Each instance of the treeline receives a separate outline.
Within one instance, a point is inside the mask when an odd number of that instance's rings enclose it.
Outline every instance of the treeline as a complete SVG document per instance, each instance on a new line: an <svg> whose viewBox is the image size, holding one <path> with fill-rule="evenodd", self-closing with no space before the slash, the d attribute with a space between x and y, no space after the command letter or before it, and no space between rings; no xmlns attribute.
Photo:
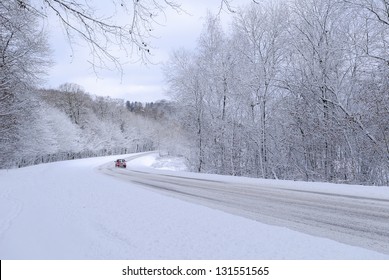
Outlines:
<svg viewBox="0 0 389 280"><path fill-rule="evenodd" d="M24 95L23 110L15 111L15 118L19 121L17 129L12 133L16 141L15 145L10 147L10 142L0 148L8 154L6 158L2 158L1 167L20 167L34 164L87 157L147 151L162 147L163 143L162 131L167 125L167 121L163 118L155 119L154 111L145 112L141 115L137 115L128 109L124 100L107 97L92 96L84 91L79 85L67 83L62 85L57 89L34 90ZM161 115L165 105L157 106L166 102L156 102L153 106L158 108Z"/></svg>
<svg viewBox="0 0 389 280"><path fill-rule="evenodd" d="M147 102L144 104L141 102L136 102L126 101L126 108L131 112L136 113L134 114L145 116L150 118L157 119L155 120L166 118L175 113L175 107L172 103L165 100L159 100L161 101L153 102Z"/></svg>
<svg viewBox="0 0 389 280"><path fill-rule="evenodd" d="M228 31L223 30L217 17L209 15L195 51L177 50L173 55L165 70L170 94L181 108L177 118L185 130L190 149L185 152L195 171L268 178L389 185L389 16L387 12L388 1L287 0L281 1L262 1L237 11Z"/></svg>

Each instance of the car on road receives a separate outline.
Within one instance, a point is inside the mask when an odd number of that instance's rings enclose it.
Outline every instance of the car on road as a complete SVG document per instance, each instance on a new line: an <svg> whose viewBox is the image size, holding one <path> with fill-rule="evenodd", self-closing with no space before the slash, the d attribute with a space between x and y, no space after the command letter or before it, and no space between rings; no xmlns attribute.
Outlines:
<svg viewBox="0 0 389 280"><path fill-rule="evenodd" d="M117 159L115 162L115 167L119 167L126 168L126 160L124 159Z"/></svg>

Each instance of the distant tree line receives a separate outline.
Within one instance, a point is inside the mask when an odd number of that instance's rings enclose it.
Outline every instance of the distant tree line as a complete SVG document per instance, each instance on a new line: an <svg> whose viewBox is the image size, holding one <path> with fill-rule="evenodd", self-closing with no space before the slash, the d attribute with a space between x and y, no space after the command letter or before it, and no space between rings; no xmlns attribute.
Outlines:
<svg viewBox="0 0 389 280"><path fill-rule="evenodd" d="M157 115L152 110L144 112L140 115L130 111L126 108L124 100L105 97L94 96L87 93L77 84L65 83L57 89L51 89L31 90L28 95L24 95L23 110L14 112L16 120L21 122L10 134L17 140L14 146L9 142L1 143L0 147L2 151L0 168L19 167L48 162L98 156L148 151L163 147L163 134L167 127L167 123L162 119L157 119Z"/></svg>
<svg viewBox="0 0 389 280"><path fill-rule="evenodd" d="M162 119L167 118L172 115L174 114L175 107L172 102L171 102L164 100L159 100L161 101L152 102L148 102L144 103L135 101L135 102L126 101L126 108L131 112L136 114L155 119Z"/></svg>

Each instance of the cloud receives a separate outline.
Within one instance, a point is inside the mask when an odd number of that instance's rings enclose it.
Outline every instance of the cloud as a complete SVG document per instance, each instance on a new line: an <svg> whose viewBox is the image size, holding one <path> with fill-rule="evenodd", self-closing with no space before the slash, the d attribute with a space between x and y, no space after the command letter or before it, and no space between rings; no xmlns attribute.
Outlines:
<svg viewBox="0 0 389 280"><path fill-rule="evenodd" d="M183 10L188 12L182 12L178 13L171 9L166 9L165 16L161 15L158 21L161 25L156 25L153 34L155 37L152 41L153 50L151 60L153 63L147 65L135 64L127 64L123 65L124 76L116 71L111 71L103 69L98 71L97 76L88 62L90 58L90 50L81 44L70 46L62 29L55 21L50 21L51 46L54 52L53 60L55 64L49 72L49 76L48 87L56 88L61 84L68 82L80 84L88 92L95 95L108 95L114 98L122 98L127 100L140 101L154 101L167 97L163 95L164 79L161 67L162 63L167 61L171 52L175 49L183 47L189 49L194 49L202 29L207 10L209 10L213 13L219 12L221 2L204 0L197 1L181 0ZM225 14L224 17L228 17L231 15Z"/></svg>
<svg viewBox="0 0 389 280"><path fill-rule="evenodd" d="M98 79L91 76L81 77L74 82L83 86L85 90L91 94L102 96L109 96L113 98L118 98L131 101L150 102L167 98L163 93L163 89L159 84L145 83L136 83L121 81L117 79L110 78Z"/></svg>

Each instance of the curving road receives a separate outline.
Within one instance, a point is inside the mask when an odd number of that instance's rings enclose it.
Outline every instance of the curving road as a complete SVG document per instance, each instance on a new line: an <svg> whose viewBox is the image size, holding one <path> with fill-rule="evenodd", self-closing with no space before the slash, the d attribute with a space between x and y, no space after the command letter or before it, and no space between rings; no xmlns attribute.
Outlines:
<svg viewBox="0 0 389 280"><path fill-rule="evenodd" d="M137 183L165 194L252 219L265 223L284 227L312 235L328 238L344 243L384 253L389 255L389 199L367 198L357 196L325 193L312 191L266 187L260 185L193 178L184 177L179 175L161 174L153 170L127 170L114 168L112 164L100 167L100 171L108 175ZM131 160L140 155L130 158Z"/></svg>

